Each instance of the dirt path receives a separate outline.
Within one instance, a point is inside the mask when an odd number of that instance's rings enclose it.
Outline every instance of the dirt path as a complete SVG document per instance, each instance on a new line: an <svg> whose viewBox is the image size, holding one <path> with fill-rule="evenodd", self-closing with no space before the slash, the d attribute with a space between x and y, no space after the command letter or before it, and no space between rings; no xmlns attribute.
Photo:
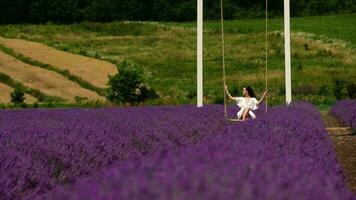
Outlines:
<svg viewBox="0 0 356 200"><path fill-rule="evenodd" d="M75 102L75 97L78 96L82 97L86 97L90 100L105 100L94 92L83 88L79 85L54 72L37 67L32 66L24 63L0 51L0 72L6 74L15 80L23 84L28 87L36 89L48 95L55 96L62 98L67 101L71 102Z"/></svg>
<svg viewBox="0 0 356 200"><path fill-rule="evenodd" d="M13 91L14 89L2 83L0 83L0 103L9 103L11 102L11 98L10 95ZM25 94L25 102L28 103L33 103L37 101L37 99L31 95Z"/></svg>
<svg viewBox="0 0 356 200"><path fill-rule="evenodd" d="M52 48L41 43L34 42L18 39L8 39L0 37L0 44L2 44L9 48L13 49L14 51L22 54L33 59L52 66L62 70L68 70L72 74L76 76L80 77L98 87L105 88L107 84L109 74L112 75L117 73L116 66L108 62L96 59L74 54L69 53Z"/></svg>
<svg viewBox="0 0 356 200"><path fill-rule="evenodd" d="M338 159L343 169L346 176L346 180L348 185L352 191L356 194L356 136L353 130L349 129L344 129L345 125L344 125L336 118L326 114L323 115L325 126L333 129L328 130L330 136L334 144Z"/></svg>

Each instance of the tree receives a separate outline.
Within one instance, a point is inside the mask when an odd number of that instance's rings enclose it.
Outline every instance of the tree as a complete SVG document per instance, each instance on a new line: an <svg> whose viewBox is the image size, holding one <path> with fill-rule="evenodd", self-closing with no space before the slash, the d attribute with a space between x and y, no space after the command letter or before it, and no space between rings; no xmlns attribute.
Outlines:
<svg viewBox="0 0 356 200"><path fill-rule="evenodd" d="M19 88L15 88L15 89L11 94L11 102L15 104L20 104L24 103L25 97L25 95L23 91Z"/></svg>
<svg viewBox="0 0 356 200"><path fill-rule="evenodd" d="M123 61L118 67L119 73L113 76L109 76L109 81L108 83L109 87L107 91L107 99L116 104L123 103L129 103L132 105L143 102L148 99L159 98L154 89L149 88L145 83L146 77L143 70L138 65L133 62L129 61Z"/></svg>

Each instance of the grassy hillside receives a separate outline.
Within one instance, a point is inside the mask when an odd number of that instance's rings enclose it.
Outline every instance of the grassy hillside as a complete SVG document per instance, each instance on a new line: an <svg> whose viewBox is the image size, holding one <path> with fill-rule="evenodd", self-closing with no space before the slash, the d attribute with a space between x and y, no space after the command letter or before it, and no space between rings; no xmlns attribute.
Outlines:
<svg viewBox="0 0 356 200"><path fill-rule="evenodd" d="M136 22L92 23L86 22L72 25L9 25L0 27L0 35L9 38L20 38L44 43L55 48L73 53L104 59L113 63L118 63L126 59L130 59L142 65L152 76L150 83L160 94L162 98L157 102L150 102L168 104L195 103L196 77L196 34L195 23L170 23ZM322 107L328 106L336 101L333 93L335 80L341 80L356 83L356 29L354 25L356 15L292 18L292 27L293 89L296 99L306 99ZM259 96L264 90L264 46L264 19L250 20L226 21L225 27L227 76L228 84L233 93L238 95L243 84L248 84L254 87ZM204 87L206 103L220 102L222 97L222 79L220 26L219 22L205 22L204 76L205 80ZM270 19L269 24L269 79L270 103L275 104L283 103L284 81L284 60L283 19ZM346 96L345 88L342 92Z"/></svg>

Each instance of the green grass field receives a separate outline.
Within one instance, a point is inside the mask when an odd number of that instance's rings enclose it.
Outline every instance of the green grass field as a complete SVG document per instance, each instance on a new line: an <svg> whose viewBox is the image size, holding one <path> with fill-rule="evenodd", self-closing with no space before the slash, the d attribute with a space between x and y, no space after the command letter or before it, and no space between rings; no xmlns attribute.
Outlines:
<svg viewBox="0 0 356 200"><path fill-rule="evenodd" d="M150 84L160 93L161 99L149 103L158 104L168 104L195 103L196 79L196 34L195 23L153 22L129 22L95 23L84 22L79 24L69 25L56 25L52 24L38 25L14 25L0 26L0 35L9 38L20 38L42 42L59 49L70 52L103 59L117 64L124 60L129 59L143 66L151 75ZM356 14L351 15L314 17L292 18L292 63L293 73L292 78L294 98L309 100L325 110L336 101L333 91L335 79L343 80L347 83L356 83ZM264 19L225 21L225 32L227 79L229 87L233 94L238 95L243 85L247 84L255 88L257 95L261 95L264 89L265 45ZM206 103L220 102L223 96L220 23L215 21L209 21L204 24L205 35L204 40L204 90ZM269 50L268 54L270 103L276 105L284 102L284 58L283 19L269 19ZM346 89L342 92L346 98Z"/></svg>

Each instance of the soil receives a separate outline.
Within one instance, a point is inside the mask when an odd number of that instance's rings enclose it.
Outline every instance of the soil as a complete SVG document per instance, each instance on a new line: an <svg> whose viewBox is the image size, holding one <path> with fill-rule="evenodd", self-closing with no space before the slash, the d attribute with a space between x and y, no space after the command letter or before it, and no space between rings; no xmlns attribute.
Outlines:
<svg viewBox="0 0 356 200"><path fill-rule="evenodd" d="M343 169L346 179L347 184L352 191L356 194L356 131L350 128L345 125L338 119L334 117L327 114L323 114L324 123L328 130L328 132L334 144L335 150L340 164Z"/></svg>

